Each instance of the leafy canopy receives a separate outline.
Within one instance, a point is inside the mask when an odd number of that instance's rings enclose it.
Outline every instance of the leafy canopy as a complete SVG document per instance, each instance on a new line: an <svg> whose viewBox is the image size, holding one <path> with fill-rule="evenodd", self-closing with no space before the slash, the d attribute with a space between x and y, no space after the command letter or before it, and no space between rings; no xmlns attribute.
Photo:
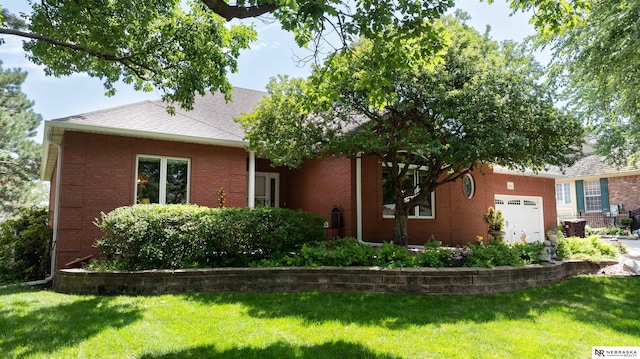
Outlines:
<svg viewBox="0 0 640 359"><path fill-rule="evenodd" d="M638 93L640 86L640 54L637 49L640 44L640 2L629 0L566 0L560 1L542 0L509 1L513 9L536 9L532 20L538 31L538 46L550 46L554 53L551 79L564 87L566 100L579 117L585 119L598 138L597 152L608 157L609 161L617 165L638 164L640 159L640 104Z"/></svg>
<svg viewBox="0 0 640 359"><path fill-rule="evenodd" d="M395 43L363 39L350 50L334 54L320 67L315 67L309 79L293 79L283 76L272 80L268 86L269 95L254 112L240 119L251 148L269 157L273 163L297 167L306 159L333 154L351 156L376 156L389 170L395 198L396 227L395 242L403 245L406 235L406 224L397 224L410 209L422 203L438 186L453 181L487 162L521 170L527 169L540 170L550 164L562 166L570 164L579 153L583 133L580 121L554 106L556 100L554 90L542 81L544 70L530 54L526 47L510 42L499 44L464 23L465 14L458 14L458 18L448 17L433 22L433 28L446 40L443 47L432 46L431 37L405 38L399 48ZM410 165L422 168L419 190L405 191L411 180ZM416 62L414 54L430 50L432 55Z"/></svg>
<svg viewBox="0 0 640 359"><path fill-rule="evenodd" d="M571 155L577 154L582 130L578 121L554 106L555 96L553 89L542 83L543 69L528 52L526 47L510 42L499 44L478 33L458 18L448 17L435 21L434 27L446 40L445 47L420 61L412 61L416 46L430 46L421 39L409 39L400 49L390 42L386 46L363 39L350 51L343 51L332 56L307 79L293 79L283 76L273 79L267 87L270 95L255 112L240 119L252 148L269 156L274 163L297 167L304 159L332 154L351 155L362 152L385 158L399 151L411 153L426 165L433 163L423 159L436 158L446 173L460 165L465 168L488 162L520 169L531 168L539 171L549 164L566 165L572 162ZM385 61L403 64L390 67Z"/></svg>
<svg viewBox="0 0 640 359"><path fill-rule="evenodd" d="M390 28L406 34L431 33L430 26L423 20L437 17L453 5L453 0L364 0L353 2L346 0L254 0L231 2L223 0L141 0L133 2L109 0L41 1L30 1L32 12L18 17L4 10L0 12L0 33L29 39L24 46L30 60L45 67L45 72L50 75L61 76L82 72L102 80L108 94L113 94L115 82L122 80L140 90L149 91L155 87L163 92L163 100L176 103L187 109L192 108L195 95L219 90L230 99L231 87L226 75L237 71L237 60L242 50L248 48L257 35L253 25L233 20L269 15L279 21L284 29L294 33L300 46L319 45L329 33L345 46L359 37L370 38L387 33Z"/></svg>

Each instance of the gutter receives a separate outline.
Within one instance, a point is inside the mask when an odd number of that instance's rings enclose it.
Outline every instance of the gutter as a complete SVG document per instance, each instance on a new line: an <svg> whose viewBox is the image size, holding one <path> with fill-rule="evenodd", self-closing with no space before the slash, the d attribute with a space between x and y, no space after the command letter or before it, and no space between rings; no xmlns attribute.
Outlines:
<svg viewBox="0 0 640 359"><path fill-rule="evenodd" d="M0 289L3 289L16 286L34 286L46 284L50 282L54 279L56 268L56 254L58 231L59 207L61 173L62 151L61 144L54 142L51 138L50 134L46 142L56 147L58 151L57 155L56 176L56 183L54 203L53 232L51 247L51 270L49 275L44 279L8 285L0 286Z"/></svg>

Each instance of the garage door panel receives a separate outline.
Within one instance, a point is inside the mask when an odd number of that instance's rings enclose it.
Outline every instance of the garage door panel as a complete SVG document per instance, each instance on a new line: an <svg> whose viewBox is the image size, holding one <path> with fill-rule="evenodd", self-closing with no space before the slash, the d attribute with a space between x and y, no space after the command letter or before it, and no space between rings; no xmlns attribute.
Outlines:
<svg viewBox="0 0 640 359"><path fill-rule="evenodd" d="M496 195L495 202L495 208L501 211L505 220L505 240L508 242L519 242L523 233L527 233L528 241L540 241L544 238L542 231L542 197Z"/></svg>

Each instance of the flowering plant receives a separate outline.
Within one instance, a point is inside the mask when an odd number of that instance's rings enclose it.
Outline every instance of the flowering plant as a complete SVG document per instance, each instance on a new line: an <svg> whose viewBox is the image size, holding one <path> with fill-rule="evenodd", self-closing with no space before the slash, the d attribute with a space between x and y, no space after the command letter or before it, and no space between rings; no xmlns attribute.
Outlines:
<svg viewBox="0 0 640 359"><path fill-rule="evenodd" d="M471 248L464 246L466 247L459 247L454 249L446 255L450 266L454 267L465 266L465 264L468 260L469 257L473 254L473 250Z"/></svg>
<svg viewBox="0 0 640 359"><path fill-rule="evenodd" d="M492 207L489 207L487 213L483 214L483 219L488 225L490 231L500 231L504 228L505 224L504 219L500 210L497 210Z"/></svg>

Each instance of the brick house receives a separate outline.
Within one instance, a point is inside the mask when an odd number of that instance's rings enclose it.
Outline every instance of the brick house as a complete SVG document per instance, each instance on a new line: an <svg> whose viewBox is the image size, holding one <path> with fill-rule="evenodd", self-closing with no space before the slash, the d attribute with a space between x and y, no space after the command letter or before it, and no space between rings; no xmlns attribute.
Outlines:
<svg viewBox="0 0 640 359"><path fill-rule="evenodd" d="M243 132L233 119L252 110L266 94L262 92L235 88L232 102L226 103L222 96L197 97L193 112L177 108L174 116L167 113L165 104L159 101L147 101L54 120L46 121L41 178L51 182L50 206L57 245L57 268L80 257L98 254L92 245L101 234L93 223L101 214L121 206L149 203L189 203L213 207L218 205L218 190L223 189L228 207L276 206L313 212L331 221L331 212L336 207L341 213L341 228L327 230L330 236L353 236L364 242L382 243L393 239L394 218L384 199L383 166L375 157L314 159L307 161L298 169L271 167L269 160L247 151ZM475 240L478 236L487 237L487 228L481 217L490 205L502 209L508 222L508 240L519 240L520 233L526 229L530 240L542 240L546 229L555 226L554 176L510 171L486 166L467 175L465 179L439 187L426 203L416 208L408 223L411 245L422 245L432 235L446 245L462 245Z"/></svg>
<svg viewBox="0 0 640 359"><path fill-rule="evenodd" d="M560 219L578 217L587 219L587 224L593 227L605 227L617 224L615 218L619 215L628 215L630 211L640 209L640 169L632 166L627 166L616 168L607 164L604 157L587 152L585 156L564 171L563 176L556 179L556 200L557 212Z"/></svg>

